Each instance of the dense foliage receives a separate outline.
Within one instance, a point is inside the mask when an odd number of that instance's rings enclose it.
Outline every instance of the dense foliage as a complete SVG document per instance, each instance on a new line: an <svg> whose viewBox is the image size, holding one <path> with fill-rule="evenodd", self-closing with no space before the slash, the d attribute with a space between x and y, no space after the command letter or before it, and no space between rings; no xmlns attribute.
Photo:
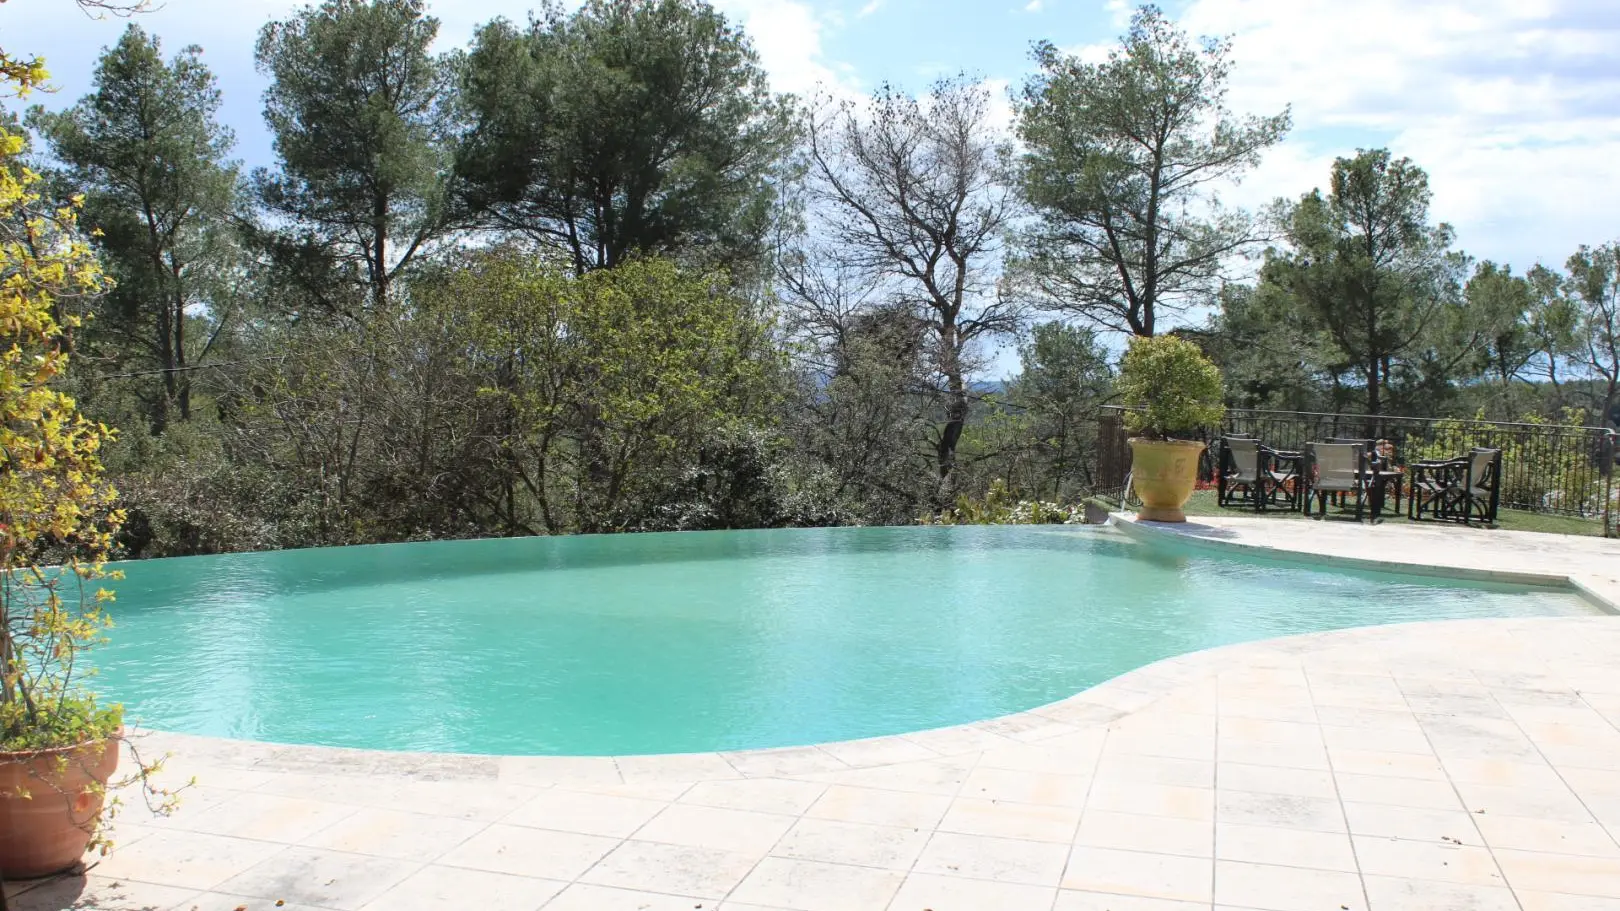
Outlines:
<svg viewBox="0 0 1620 911"><path fill-rule="evenodd" d="M100 291L104 280L95 255L77 229L77 205L51 206L40 195L40 178L17 159L25 144L18 133L0 129L0 344L0 752L73 745L110 736L120 725L118 709L102 707L82 687L75 668L81 652L98 642L110 622L101 607L111 594L96 587L120 515L110 507L115 493L104 477L99 454L111 431L81 414L74 400L59 389L59 378L68 366L72 332L82 321L71 313L74 303ZM37 63L0 57L0 90L23 95L46 78Z"/></svg>
<svg viewBox="0 0 1620 911"><path fill-rule="evenodd" d="M1013 98L1015 147L985 83L958 75L916 92L884 85L868 99L793 98L772 93L749 36L706 0L543 2L522 24L494 19L464 48L443 48L426 0L324 0L264 26L256 49L276 161L244 178L217 115L223 100L197 48L170 54L136 26L101 57L90 94L57 113L31 112L32 162L56 208L78 198L112 288L100 297L57 297L51 319L95 318L73 333L74 362L55 382L118 436L98 452L129 516L111 546L131 557L445 537L824 524L1062 518L1095 484L1098 407L1134 396L1153 411L1146 431L1177 432L1228 406L1550 420L1578 408L1591 421L1620 422L1620 246L1594 246L1524 271L1470 259L1431 212L1427 173L1390 150L1355 150L1335 163L1323 186L1253 214L1220 206L1218 194L1287 133L1288 111L1257 115L1229 109L1230 42L1193 38L1153 6L1139 9L1117 48L1100 60L1037 44L1038 73ZM1192 398L1164 395L1133 366L1149 359ZM1123 381L1114 372L1127 335L1154 339L1131 348ZM1010 377L991 372L998 350L1019 354Z"/></svg>
<svg viewBox="0 0 1620 911"><path fill-rule="evenodd" d="M1191 342L1174 336L1138 337L1132 338L1122 360L1116 385L1123 405L1130 409L1126 415L1127 429L1153 439L1166 439L1175 434L1219 425L1224 412L1221 371Z"/></svg>

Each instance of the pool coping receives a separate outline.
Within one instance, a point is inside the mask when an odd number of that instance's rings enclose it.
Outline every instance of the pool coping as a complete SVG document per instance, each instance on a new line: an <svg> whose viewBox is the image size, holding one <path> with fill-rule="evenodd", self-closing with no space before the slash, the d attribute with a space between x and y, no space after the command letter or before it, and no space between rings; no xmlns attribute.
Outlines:
<svg viewBox="0 0 1620 911"><path fill-rule="evenodd" d="M943 759L1000 747L1036 743L1113 722L1230 667L1235 654L1283 655L1309 651L1327 637L1343 637L1359 629L1377 630L1442 621L1417 621L1324 631L1213 647L1169 657L1120 674L1071 696L1023 711L974 722L875 737L786 747L680 753L579 756L483 754L377 750L225 738L143 729L130 736L142 749L177 753L206 764L273 771L388 776L435 781L494 781L529 784L606 783L765 777L846 771L913 761ZM1435 577L1532 585L1574 592L1608 615L1620 615L1620 606L1571 575L1346 557L1203 536L1194 532L1211 526L1139 522L1132 515L1115 513L1107 523L1110 530L1142 542L1176 542L1303 564L1334 565Z"/></svg>
<svg viewBox="0 0 1620 911"><path fill-rule="evenodd" d="M1285 549L1267 544L1207 536L1206 530L1221 531L1218 527L1195 522L1175 523L1144 521L1131 514L1117 512L1110 515L1107 526L1138 540L1179 543L1202 549L1231 551L1268 559L1307 565L1325 565L1433 577L1545 587L1574 593L1607 614L1620 615L1620 603L1601 591L1600 586L1580 576L1567 573L1482 568L1457 565L1443 566L1428 562L1375 559L1300 549Z"/></svg>

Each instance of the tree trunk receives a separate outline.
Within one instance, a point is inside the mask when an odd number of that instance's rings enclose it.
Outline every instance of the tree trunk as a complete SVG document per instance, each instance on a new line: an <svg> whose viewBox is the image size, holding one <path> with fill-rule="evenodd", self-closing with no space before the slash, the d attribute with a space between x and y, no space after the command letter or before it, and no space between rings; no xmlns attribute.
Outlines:
<svg viewBox="0 0 1620 911"><path fill-rule="evenodd" d="M947 381L946 400L946 421L936 448L939 482L936 498L936 507L943 508L954 502L957 493L956 450L964 429L969 410L965 381L961 368L960 341L954 325L948 322L940 328L941 353L944 361L943 366Z"/></svg>
<svg viewBox="0 0 1620 911"><path fill-rule="evenodd" d="M389 276L386 264L387 231L389 212L387 194L379 193L374 197L373 210L373 260L370 266L372 273L373 308L380 311L386 306L388 296Z"/></svg>

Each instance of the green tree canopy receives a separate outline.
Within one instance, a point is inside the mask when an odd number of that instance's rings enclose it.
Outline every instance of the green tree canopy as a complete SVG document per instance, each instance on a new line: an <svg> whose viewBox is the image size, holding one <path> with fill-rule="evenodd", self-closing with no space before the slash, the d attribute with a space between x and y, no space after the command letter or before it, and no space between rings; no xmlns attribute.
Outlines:
<svg viewBox="0 0 1620 911"><path fill-rule="evenodd" d="M216 121L221 96L197 46L185 47L166 63L159 40L131 24L118 42L100 57L93 78L93 91L69 109L53 114L35 108L30 118L64 168L59 178L87 194L85 221L102 233L98 241L116 285L92 326L93 338L108 341L100 354L121 366L162 371L147 398L148 418L154 430L162 431L175 408L182 420L190 418L192 381L188 369L206 358L232 310L229 294L220 286L236 256L230 222L238 193L235 164L225 161L233 143L232 133ZM206 332L200 339L187 334L197 321Z"/></svg>
<svg viewBox="0 0 1620 911"><path fill-rule="evenodd" d="M550 2L525 31L500 18L481 28L461 72L470 125L461 143L462 204L485 225L526 235L565 252L577 273L616 265L632 254L683 255L734 268L759 257L776 198L777 170L790 139L789 102L770 93L765 75L746 36L703 0L590 0L573 14Z"/></svg>
<svg viewBox="0 0 1620 911"><path fill-rule="evenodd" d="M1564 293L1572 305L1577 327L1568 351L1580 371L1589 373L1595 381L1590 400L1593 413L1620 427L1620 242L1612 242L1595 248L1583 246L1566 262L1568 277Z"/></svg>
<svg viewBox="0 0 1620 911"><path fill-rule="evenodd" d="M290 276L304 278L310 293L336 309L351 306L333 286L363 289L373 307L386 303L392 282L415 262L430 242L445 233L451 83L446 62L428 51L438 31L438 21L426 15L424 0L327 0L262 28L257 45L257 66L272 80L263 107L280 163L274 171L260 169L254 176L261 201L270 214L289 228L267 239Z"/></svg>
<svg viewBox="0 0 1620 911"><path fill-rule="evenodd" d="M1443 380L1445 371L1468 352L1449 334L1460 299L1459 274L1465 260L1451 250L1452 229L1429 221L1430 192L1426 173L1412 162L1381 149L1360 152L1354 157L1335 160L1328 195L1315 191L1278 210L1289 249L1269 251L1262 272L1262 291L1282 294L1307 327L1322 332L1352 366L1364 391L1367 414L1384 414L1393 397Z"/></svg>
<svg viewBox="0 0 1620 911"><path fill-rule="evenodd" d="M1092 64L1043 42L1033 54L1041 70L1025 84L1018 106L1018 134L1026 149L1021 165L1021 189L1039 217L1022 238L1014 270L1025 292L1049 308L1078 316L1101 327L1144 336L1160 330L1160 317L1212 296L1228 259L1260 239L1246 214L1220 207L1214 189L1256 165L1263 150L1281 140L1291 124L1288 111L1266 117L1233 115L1224 104L1231 42L1219 40L1192 41L1152 5L1137 11L1121 44L1104 61Z"/></svg>

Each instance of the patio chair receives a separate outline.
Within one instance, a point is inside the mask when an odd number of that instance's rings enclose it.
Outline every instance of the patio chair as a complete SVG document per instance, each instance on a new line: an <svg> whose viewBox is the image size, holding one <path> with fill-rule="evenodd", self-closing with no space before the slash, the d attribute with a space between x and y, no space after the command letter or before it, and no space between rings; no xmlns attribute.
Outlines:
<svg viewBox="0 0 1620 911"><path fill-rule="evenodd" d="M1312 496L1319 498L1319 512L1325 516L1329 494L1354 494L1356 498L1356 518L1359 523L1363 517L1367 492L1368 463L1365 443L1335 443L1313 442L1306 445L1306 464L1301 476L1307 486L1303 492L1305 514L1309 516Z"/></svg>
<svg viewBox="0 0 1620 911"><path fill-rule="evenodd" d="M1218 506L1231 506L1240 489L1245 493L1244 500L1258 512L1282 499L1291 509L1295 507L1297 472L1293 469L1296 459L1265 446L1253 437L1229 435L1221 439L1219 445L1219 468L1217 484Z"/></svg>
<svg viewBox="0 0 1620 911"><path fill-rule="evenodd" d="M1476 520L1489 524L1496 523L1499 507L1502 450L1475 447L1467 456L1436 462L1415 463L1407 514L1414 520L1422 519L1425 512L1438 519L1457 521L1469 524Z"/></svg>

